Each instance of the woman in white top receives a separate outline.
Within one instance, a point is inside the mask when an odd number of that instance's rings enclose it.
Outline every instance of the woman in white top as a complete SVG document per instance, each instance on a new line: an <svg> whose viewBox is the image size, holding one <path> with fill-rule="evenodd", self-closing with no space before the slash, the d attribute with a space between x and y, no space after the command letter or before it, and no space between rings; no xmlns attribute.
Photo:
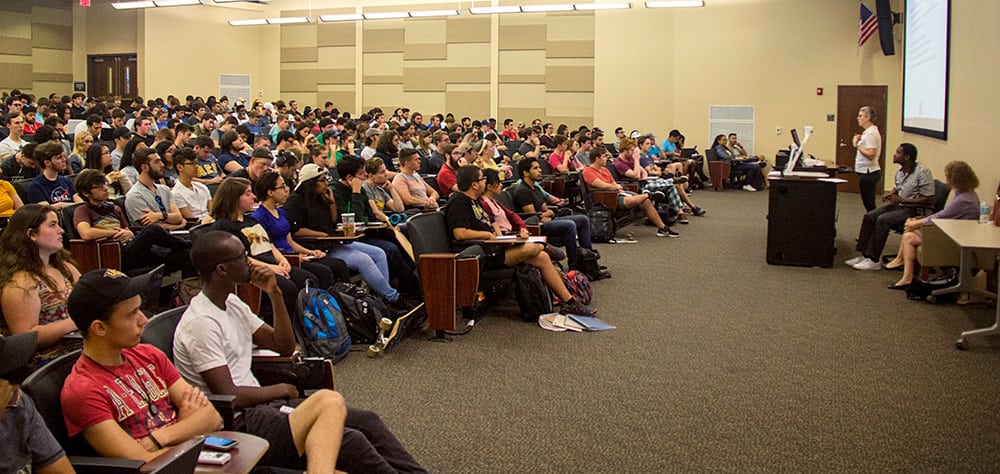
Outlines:
<svg viewBox="0 0 1000 474"><path fill-rule="evenodd" d="M864 106L859 110L857 118L858 125L864 129L863 133L854 135L853 144L857 151L854 168L859 177L859 184L862 201L867 213L876 208L875 198L878 186L882 181L882 175L878 160L882 144L882 138L877 127L873 122L876 118L877 112L871 106Z"/></svg>

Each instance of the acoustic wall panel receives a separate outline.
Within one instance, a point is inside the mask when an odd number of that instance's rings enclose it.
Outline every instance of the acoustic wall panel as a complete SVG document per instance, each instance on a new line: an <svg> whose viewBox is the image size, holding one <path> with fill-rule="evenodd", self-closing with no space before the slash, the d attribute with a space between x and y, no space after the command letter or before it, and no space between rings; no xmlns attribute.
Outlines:
<svg viewBox="0 0 1000 474"><path fill-rule="evenodd" d="M0 37L0 55L7 55L28 56L32 56L32 44L33 42L31 38Z"/></svg>
<svg viewBox="0 0 1000 474"><path fill-rule="evenodd" d="M305 24L303 25L280 25L280 46L283 48L308 47L317 47L317 30L318 26L314 24Z"/></svg>
<svg viewBox="0 0 1000 474"><path fill-rule="evenodd" d="M356 48L353 46L339 46L335 47L321 47L317 48L317 62L321 65L329 67L336 67L354 69ZM353 77L350 82L353 84Z"/></svg>
<svg viewBox="0 0 1000 474"><path fill-rule="evenodd" d="M408 43L404 45L404 61L429 60L446 60L448 57L448 45L443 43L439 44L412 44Z"/></svg>
<svg viewBox="0 0 1000 474"><path fill-rule="evenodd" d="M480 16L458 16L448 17L446 21L447 27L447 35L446 40L448 44L459 43L489 43L491 39L491 21L488 15Z"/></svg>
<svg viewBox="0 0 1000 474"><path fill-rule="evenodd" d="M317 25L316 42L316 46L322 47L333 46L356 46L356 30L358 26L357 22L338 22L336 23L321 23Z"/></svg>
<svg viewBox="0 0 1000 474"><path fill-rule="evenodd" d="M319 48L313 47L287 47L285 48L281 48L280 59L282 63L288 63L303 62L314 63L318 61L318 54Z"/></svg>
<svg viewBox="0 0 1000 474"><path fill-rule="evenodd" d="M53 0L32 1L0 1L0 80L0 89L7 90L16 88L23 92L39 95L47 95L52 92L67 94L71 92L73 78L71 70L73 42L72 15L72 2Z"/></svg>
<svg viewBox="0 0 1000 474"><path fill-rule="evenodd" d="M507 25L501 24L499 28L499 48L501 51L510 50L544 50L546 46L546 24L532 25Z"/></svg>
<svg viewBox="0 0 1000 474"><path fill-rule="evenodd" d="M362 49L364 53L402 53L404 50L404 31L402 28L396 29L371 29L365 26L363 36Z"/></svg>

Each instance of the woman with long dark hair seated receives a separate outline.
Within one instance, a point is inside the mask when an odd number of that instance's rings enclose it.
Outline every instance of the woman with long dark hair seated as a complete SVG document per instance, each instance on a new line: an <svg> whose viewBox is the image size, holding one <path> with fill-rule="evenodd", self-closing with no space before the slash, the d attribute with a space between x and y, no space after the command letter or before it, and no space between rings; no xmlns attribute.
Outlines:
<svg viewBox="0 0 1000 474"><path fill-rule="evenodd" d="M278 275L277 281L283 295L286 308L293 312L295 307L298 291L306 286L307 282L311 280L310 286L315 287L319 280L316 276L304 269L291 266L288 261L272 243L265 229L255 218L246 214L254 210L254 196L249 180L242 178L228 178L223 180L213 199L213 207L211 214L215 221L210 227L214 230L221 230L231 233L240 239L248 253L252 265L265 265ZM273 316L270 312L272 305L261 303L261 316L269 325Z"/></svg>
<svg viewBox="0 0 1000 474"><path fill-rule="evenodd" d="M896 269L903 266L903 276L894 284L888 288L905 290L913 281L917 259L916 250L922 243L921 227L933 225L933 219L964 219L973 220L979 218L979 198L975 190L979 184L979 179L969 164L963 161L951 161L945 167L945 178L948 185L953 189L955 194L951 202L943 210L926 217L915 217L908 219L904 225L904 232L898 253L895 259L884 266L888 269Z"/></svg>
<svg viewBox="0 0 1000 474"><path fill-rule="evenodd" d="M70 253L63 248L62 233L58 211L44 204L26 204L14 213L0 238L0 305L3 315L0 319L0 334L9 335L37 331L37 347L29 365L33 370L61 355L80 348L80 340L64 337L78 328L69 317L66 303L73 285L80 276Z"/></svg>
<svg viewBox="0 0 1000 474"><path fill-rule="evenodd" d="M326 181L326 171L313 163L303 167L300 173L300 180L285 206L291 225L291 234L299 238L320 237L333 234L336 229L337 205L332 192ZM396 305L405 305L401 295L389 282L390 275L387 257L382 248L356 241L330 247L328 255L343 260L351 269L359 272L372 289L390 303Z"/></svg>
<svg viewBox="0 0 1000 474"><path fill-rule="evenodd" d="M732 162L731 174L737 175L742 174L746 174L748 183L743 186L744 190L753 192L764 187L764 177L762 172L760 163L747 160L741 160L736 158L732 151L727 147L728 139L726 135L721 134L716 136L713 142L713 150L719 160Z"/></svg>
<svg viewBox="0 0 1000 474"><path fill-rule="evenodd" d="M114 199L121 196L125 196L131 188L134 183L124 174L113 168L112 157L109 149L106 144L98 143L91 146L86 152L86 168L96 170L104 174L108 182L109 198Z"/></svg>
<svg viewBox="0 0 1000 474"><path fill-rule="evenodd" d="M304 258L300 266L315 275L319 280L321 288L326 289L332 286L335 281L347 281L350 277L350 273L344 261L329 256L321 250L310 250L295 241L290 232L290 223L283 207L288 198L290 190L281 175L275 172L267 172L254 184L254 192L260 204L253 213L253 217L263 226L275 247L284 254L297 253Z"/></svg>

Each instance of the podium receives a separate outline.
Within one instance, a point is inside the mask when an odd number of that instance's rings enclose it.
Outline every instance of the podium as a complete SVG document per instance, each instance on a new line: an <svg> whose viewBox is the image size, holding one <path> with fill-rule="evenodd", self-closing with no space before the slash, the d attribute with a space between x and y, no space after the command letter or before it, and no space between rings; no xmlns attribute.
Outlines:
<svg viewBox="0 0 1000 474"><path fill-rule="evenodd" d="M766 262L772 265L810 266L832 267L835 253L837 183L814 178L770 176Z"/></svg>

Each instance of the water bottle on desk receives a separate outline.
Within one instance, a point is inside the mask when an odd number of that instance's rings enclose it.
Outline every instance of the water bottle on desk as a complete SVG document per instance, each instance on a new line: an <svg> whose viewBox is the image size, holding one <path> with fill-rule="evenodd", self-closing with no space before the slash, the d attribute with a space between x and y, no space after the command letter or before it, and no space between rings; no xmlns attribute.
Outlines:
<svg viewBox="0 0 1000 474"><path fill-rule="evenodd" d="M986 224L990 222L990 209L988 205L985 201L980 201L980 208L979 223Z"/></svg>

